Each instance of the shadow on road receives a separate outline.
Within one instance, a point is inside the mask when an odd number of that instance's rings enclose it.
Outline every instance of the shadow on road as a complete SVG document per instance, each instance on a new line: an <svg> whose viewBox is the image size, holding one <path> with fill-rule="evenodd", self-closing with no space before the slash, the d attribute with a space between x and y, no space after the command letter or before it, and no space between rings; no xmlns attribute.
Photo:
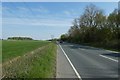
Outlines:
<svg viewBox="0 0 120 80"><path fill-rule="evenodd" d="M102 54L102 55L115 57L120 57L120 53L106 53Z"/></svg>
<svg viewBox="0 0 120 80"><path fill-rule="evenodd" d="M78 45L80 44L67 43L63 43L60 45L67 45L69 48L74 49L80 49L78 48L82 49L95 50L103 50L101 49L88 46ZM100 55L102 55L114 57L118 58L116 57L120 57L120 53L107 52Z"/></svg>
<svg viewBox="0 0 120 80"><path fill-rule="evenodd" d="M84 49L97 50L101 50L98 48L91 47L89 46L85 46L77 44L75 44L71 43L73 44L66 43L61 44L64 45L68 45L70 48L75 49L82 48L80 49Z"/></svg>

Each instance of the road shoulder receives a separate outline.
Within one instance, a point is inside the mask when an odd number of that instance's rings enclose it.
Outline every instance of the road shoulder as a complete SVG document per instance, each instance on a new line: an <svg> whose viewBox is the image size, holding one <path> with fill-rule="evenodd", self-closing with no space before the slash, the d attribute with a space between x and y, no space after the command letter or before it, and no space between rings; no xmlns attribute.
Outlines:
<svg viewBox="0 0 120 80"><path fill-rule="evenodd" d="M64 55L64 54L60 48L61 47L57 46L58 50L57 48L57 65L56 78L77 78L76 74L75 73L70 64Z"/></svg>

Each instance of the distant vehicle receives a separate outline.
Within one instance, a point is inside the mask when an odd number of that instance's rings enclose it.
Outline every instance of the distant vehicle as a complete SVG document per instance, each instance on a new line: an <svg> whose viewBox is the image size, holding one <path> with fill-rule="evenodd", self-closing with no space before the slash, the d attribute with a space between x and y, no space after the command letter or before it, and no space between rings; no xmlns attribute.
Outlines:
<svg viewBox="0 0 120 80"><path fill-rule="evenodd" d="M61 43L63 43L63 41L58 41Z"/></svg>

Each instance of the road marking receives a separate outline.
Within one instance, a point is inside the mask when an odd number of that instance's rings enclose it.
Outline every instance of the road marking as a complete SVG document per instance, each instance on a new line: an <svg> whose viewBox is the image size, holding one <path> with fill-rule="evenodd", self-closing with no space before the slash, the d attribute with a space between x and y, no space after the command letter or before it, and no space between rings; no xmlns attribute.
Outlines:
<svg viewBox="0 0 120 80"><path fill-rule="evenodd" d="M59 43L59 45L60 47L68 61L72 67L75 72L75 73L80 80L82 80L81 76L79 74L72 63L63 49Z"/></svg>
<svg viewBox="0 0 120 80"><path fill-rule="evenodd" d="M116 51L107 50L105 51L116 53L120 53Z"/></svg>
<svg viewBox="0 0 120 80"><path fill-rule="evenodd" d="M79 48L81 50L85 50L87 49Z"/></svg>
<svg viewBox="0 0 120 80"><path fill-rule="evenodd" d="M113 61L118 62L118 60L112 59L112 58L101 55L100 56L108 59Z"/></svg>

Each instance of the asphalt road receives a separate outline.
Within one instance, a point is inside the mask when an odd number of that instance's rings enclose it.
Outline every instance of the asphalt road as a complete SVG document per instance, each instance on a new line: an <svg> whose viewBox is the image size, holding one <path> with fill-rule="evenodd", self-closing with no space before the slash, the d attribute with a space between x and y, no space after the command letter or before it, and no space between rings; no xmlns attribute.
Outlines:
<svg viewBox="0 0 120 80"><path fill-rule="evenodd" d="M118 57L120 57L120 55L117 55L120 53L116 53L101 49L95 48L92 47L79 45L75 44L65 43L61 43L60 45L72 63L82 79L86 78L90 79L91 78L102 78L102 80L109 78L111 79L113 78L117 78L114 80L118 80L118 66L119 68L118 64L119 63L118 61Z"/></svg>
<svg viewBox="0 0 120 80"><path fill-rule="evenodd" d="M56 74L57 72L56 77L57 78L77 78L77 77L69 62L68 61L60 47L61 46L58 46L57 55L57 69Z"/></svg>

